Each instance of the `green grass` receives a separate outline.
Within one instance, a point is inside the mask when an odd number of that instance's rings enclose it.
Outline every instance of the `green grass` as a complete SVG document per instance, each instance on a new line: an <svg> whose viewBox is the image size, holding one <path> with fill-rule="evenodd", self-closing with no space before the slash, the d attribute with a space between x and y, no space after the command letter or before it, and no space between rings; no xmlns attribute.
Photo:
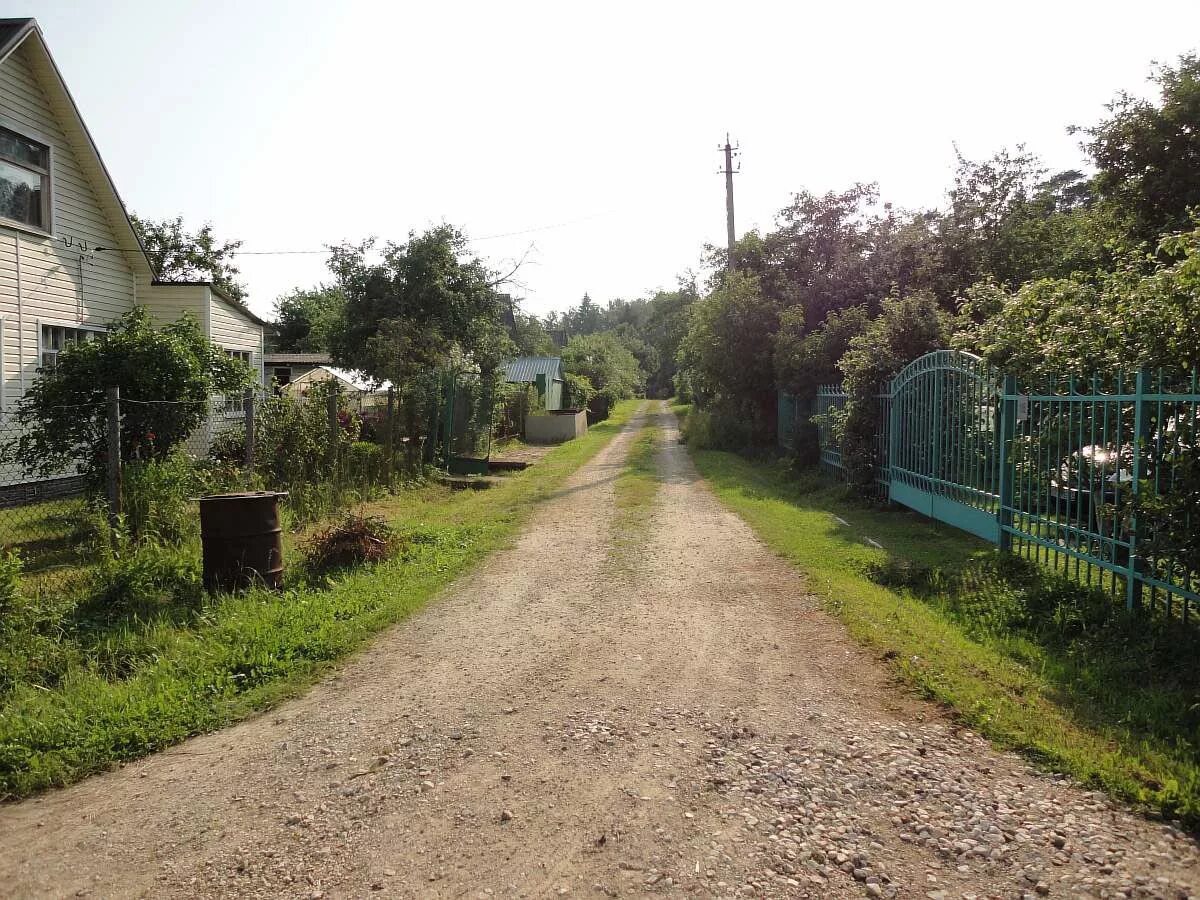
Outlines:
<svg viewBox="0 0 1200 900"><path fill-rule="evenodd" d="M1180 818L1191 827L1200 824L1200 647L1196 632L1173 622L1131 617L1110 600L951 528L905 511L868 508L847 499L844 489L813 473L798 475L781 462L754 462L726 452L693 450L694 462L722 501L750 524L763 541L805 573L812 590L842 619L854 637L890 661L899 675L925 696L949 706L959 718L1001 746L1017 750L1042 767L1061 772L1153 811Z"/></svg>
<svg viewBox="0 0 1200 900"><path fill-rule="evenodd" d="M651 524L650 515L659 487L656 457L662 441L662 429L648 423L640 428L631 445L624 468L614 484L616 515L613 522L612 561L622 568L628 568L637 561L637 551L644 546L646 536Z"/></svg>
<svg viewBox="0 0 1200 900"><path fill-rule="evenodd" d="M530 469L507 478L490 490L454 492L432 485L364 506L367 512L385 515L405 538L405 551L393 561L349 572L323 588L295 586L282 593L263 591L209 598L195 591L197 561L176 555L147 561L143 580L184 588L158 608L106 606L103 615L75 615L73 628L54 649L34 641L23 648L29 653L59 651L61 664L42 685L20 681L0 696L0 798L10 799L69 782L250 715L306 688L319 674L383 628L411 614L487 554L509 542L537 503L555 494L567 477L600 450L628 420L638 403L629 400L584 437L558 447ZM0 643L0 656L16 645Z"/></svg>

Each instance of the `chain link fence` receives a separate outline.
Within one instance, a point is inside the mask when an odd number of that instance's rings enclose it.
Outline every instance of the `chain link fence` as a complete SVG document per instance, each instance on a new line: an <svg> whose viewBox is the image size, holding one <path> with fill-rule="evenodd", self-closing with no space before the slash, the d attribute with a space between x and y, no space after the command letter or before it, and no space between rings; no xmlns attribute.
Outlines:
<svg viewBox="0 0 1200 900"><path fill-rule="evenodd" d="M211 397L193 401L167 401L110 394L107 402L62 411L86 423L77 458L49 469L39 457L31 427L10 413L0 419L0 550L20 556L24 589L33 594L68 592L85 583L99 556L99 540L111 543L115 532L134 542L150 539L177 545L198 537L198 497L208 494L267 489L284 493L285 522L293 529L388 492L422 466L429 420L419 415L402 426L393 394L357 398L332 386L318 386L303 396L253 390L238 398Z"/></svg>

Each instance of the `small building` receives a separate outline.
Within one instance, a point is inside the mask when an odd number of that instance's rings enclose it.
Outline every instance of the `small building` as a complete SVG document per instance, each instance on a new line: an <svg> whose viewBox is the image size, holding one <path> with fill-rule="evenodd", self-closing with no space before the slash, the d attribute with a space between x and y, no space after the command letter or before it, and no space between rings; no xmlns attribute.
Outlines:
<svg viewBox="0 0 1200 900"><path fill-rule="evenodd" d="M267 383L275 382L281 389L319 366L332 366L332 359L328 353L314 352L269 352L264 354L264 369Z"/></svg>
<svg viewBox="0 0 1200 900"><path fill-rule="evenodd" d="M283 388L295 396L302 397L307 395L308 389L317 384L333 380L340 385L351 407L361 411L385 407L391 384L387 381L377 381L361 372L325 365L315 365L293 379Z"/></svg>
<svg viewBox="0 0 1200 900"><path fill-rule="evenodd" d="M522 383L534 385L537 389L539 401L547 411L563 409L563 388L566 374L561 357L540 357L524 356L515 359L505 365L505 381L509 383Z"/></svg>

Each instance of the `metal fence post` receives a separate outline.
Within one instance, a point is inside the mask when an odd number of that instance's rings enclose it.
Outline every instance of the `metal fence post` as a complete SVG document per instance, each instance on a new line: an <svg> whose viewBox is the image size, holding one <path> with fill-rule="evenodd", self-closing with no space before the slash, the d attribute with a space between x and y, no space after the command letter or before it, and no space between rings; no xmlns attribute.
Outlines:
<svg viewBox="0 0 1200 900"><path fill-rule="evenodd" d="M119 387L111 387L106 390L107 402L107 455L106 488L110 521L115 526L122 512L122 471L121 448L120 405Z"/></svg>
<svg viewBox="0 0 1200 900"><path fill-rule="evenodd" d="M1016 398L1017 388L1015 375L1004 375L1000 400L999 435L999 464L998 506L997 513L999 528L999 546L1001 550L1007 552L1011 550L1012 536L1008 529L1012 527L1014 498L1011 452L1011 445L1015 437L1016 415Z"/></svg>
<svg viewBox="0 0 1200 900"><path fill-rule="evenodd" d="M395 443L394 439L395 425L395 391L393 386L389 386L387 393L386 420L385 445L386 460L385 467L385 474L386 484L389 491L393 489Z"/></svg>
<svg viewBox="0 0 1200 900"><path fill-rule="evenodd" d="M245 440L245 453L244 464L248 475L252 475L255 463L256 426L255 413L254 392L252 388L247 388L244 394Z"/></svg>
<svg viewBox="0 0 1200 900"><path fill-rule="evenodd" d="M1144 368L1138 371L1135 382L1134 416L1132 450L1132 462L1129 503L1131 507L1128 522L1128 556L1126 574L1126 608L1131 611L1141 606L1142 594L1141 564L1137 543L1138 531L1136 506L1140 491L1140 482L1142 474L1142 465L1148 418L1145 413L1147 386L1149 371ZM1117 468L1118 490L1120 483L1120 459L1118 454Z"/></svg>

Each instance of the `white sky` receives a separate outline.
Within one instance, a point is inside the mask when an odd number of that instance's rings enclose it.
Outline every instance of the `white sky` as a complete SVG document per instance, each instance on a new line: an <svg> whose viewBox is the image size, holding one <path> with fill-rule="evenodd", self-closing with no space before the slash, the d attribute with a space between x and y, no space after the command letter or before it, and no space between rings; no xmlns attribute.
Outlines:
<svg viewBox="0 0 1200 900"><path fill-rule="evenodd" d="M884 198L905 206L940 204L951 175L954 142L974 158L1023 141L1055 168L1081 167L1082 156L1066 125L1093 123L1118 88L1144 93L1151 60L1169 61L1200 43L1200 2L909 2L903 3L611 2L600 4L503 2L388 3L275 0L80 3L44 0L7 13L35 15L126 202L138 214L214 223L220 236L242 238L245 250L302 250L371 235L402 240L409 230L448 220L476 238L538 228L534 233L478 241L475 248L498 268L535 244L522 276L526 310L541 313L575 304L586 290L599 302L674 285L677 274L697 266L704 242L724 242L724 201L717 146L727 130L741 143L743 171L736 179L738 231L769 224L796 189L835 190L856 180L880 182ZM267 315L278 294L325 278L322 256L241 256L252 307Z"/></svg>

